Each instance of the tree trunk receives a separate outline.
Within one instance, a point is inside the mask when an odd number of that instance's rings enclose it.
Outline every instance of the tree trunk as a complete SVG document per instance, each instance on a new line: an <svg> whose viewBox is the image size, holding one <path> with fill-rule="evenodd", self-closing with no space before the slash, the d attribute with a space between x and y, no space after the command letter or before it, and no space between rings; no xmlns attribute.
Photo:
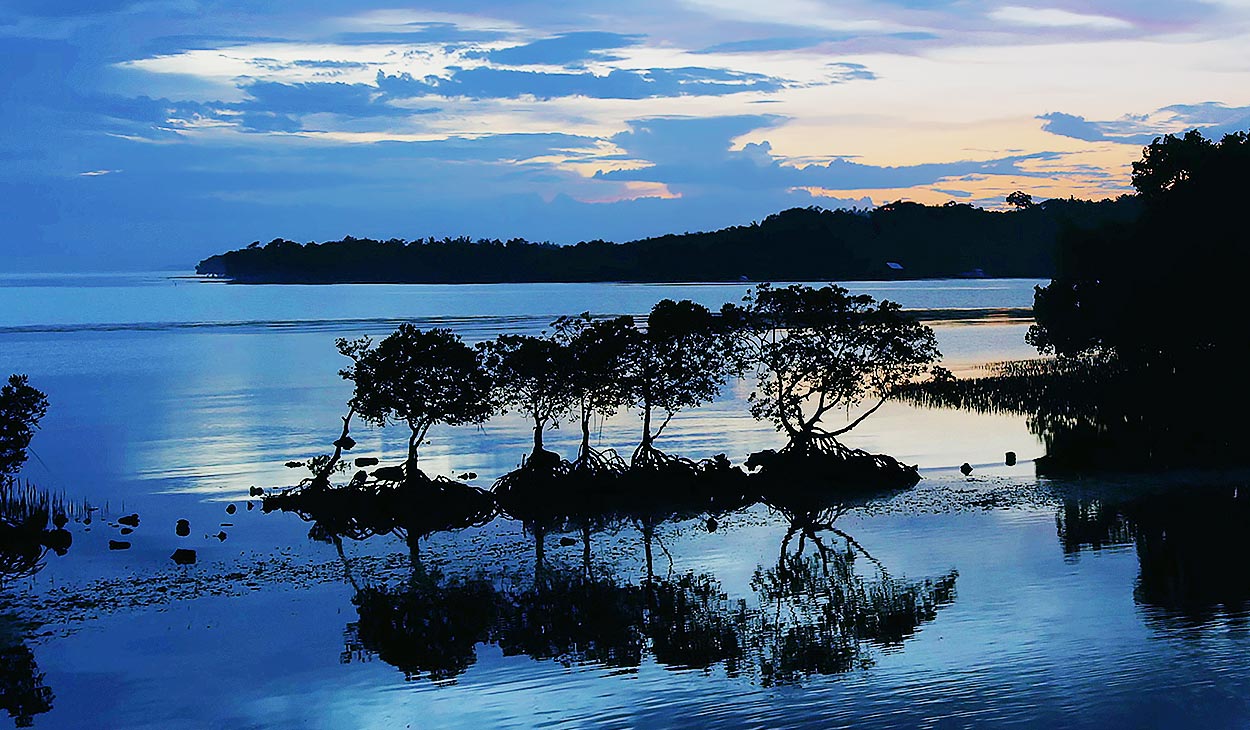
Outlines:
<svg viewBox="0 0 1250 730"><path fill-rule="evenodd" d="M582 437L581 444L578 459L584 459L588 457L590 452L590 416L584 416L581 420Z"/></svg>
<svg viewBox="0 0 1250 730"><path fill-rule="evenodd" d="M643 434L640 446L640 451L645 451L651 448L652 440L651 426L652 416L652 408L650 403L645 403L643 410Z"/></svg>
<svg viewBox="0 0 1250 730"><path fill-rule="evenodd" d="M537 454L543 451L543 424L540 420L536 418L534 424L533 434L534 440L533 453Z"/></svg>

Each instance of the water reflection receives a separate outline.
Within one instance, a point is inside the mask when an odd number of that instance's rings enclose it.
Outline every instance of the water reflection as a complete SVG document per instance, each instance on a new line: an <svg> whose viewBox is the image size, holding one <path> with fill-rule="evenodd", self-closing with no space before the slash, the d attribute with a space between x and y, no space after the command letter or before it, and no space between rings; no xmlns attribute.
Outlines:
<svg viewBox="0 0 1250 730"><path fill-rule="evenodd" d="M42 569L47 552L65 556L72 543L72 534L64 528L68 522L66 506L62 501L45 491L11 477L0 475L0 611L0 690L0 707L8 712L17 727L33 726L35 716L52 710L53 691L44 684L33 651L24 643L29 629L17 617L17 607L11 604L6 589L19 579L31 577Z"/></svg>
<svg viewBox="0 0 1250 730"><path fill-rule="evenodd" d="M573 567L545 563L543 527L531 530L536 558L533 571L519 574L451 576L418 565L402 585L357 587L354 603L359 619L348 627L345 661L363 654L374 655L402 671L406 678L450 682L474 665L479 645L494 644L507 656L525 656L566 666L589 665L632 672L647 661L676 670L718 671L767 686L800 683L812 676L843 673L872 663L872 647L897 648L954 599L955 572L917 582L894 576L852 537L831 524L852 505L811 503L789 508L790 526L780 541L778 563L758 566L750 583L753 596L729 596L713 573L689 571L656 576L652 545L658 543L657 528L672 523L701 524L684 516L669 520L659 515L677 512L671 507L629 517L644 541L645 567L636 581L616 576L613 564L593 564L590 549L591 526L582 522L583 565Z"/></svg>
<svg viewBox="0 0 1250 730"><path fill-rule="evenodd" d="M1244 456L1237 447L1250 436L1248 422L1228 416L1250 408L1250 397L1244 387L1217 385L1237 377L1229 373L1184 371L1170 365L1128 368L1113 361L1068 359L1009 362L988 366L987 376L908 388L901 394L905 400L926 406L959 408L982 413L1014 413L1026 416L1028 429L1045 445L1045 456L1036 460L1038 475L1059 476L1098 472L1155 472L1182 467L1216 467L1243 466ZM1193 385L1203 380L1216 383L1218 398L1195 395Z"/></svg>
<svg viewBox="0 0 1250 730"><path fill-rule="evenodd" d="M1059 538L1066 555L1073 556L1086 549L1134 545L1139 563L1139 576L1133 593L1137 603L1147 609L1147 619L1168 625L1197 626L1210 624L1218 618L1246 615L1250 608L1250 511L1250 496L1236 486L1212 487L1197 486L1180 491L1124 497L1065 500L1057 519Z"/></svg>

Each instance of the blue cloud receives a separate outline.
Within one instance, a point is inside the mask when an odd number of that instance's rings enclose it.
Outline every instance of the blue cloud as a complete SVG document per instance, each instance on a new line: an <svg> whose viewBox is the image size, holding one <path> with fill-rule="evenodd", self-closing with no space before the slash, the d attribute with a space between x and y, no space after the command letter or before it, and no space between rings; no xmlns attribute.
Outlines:
<svg viewBox="0 0 1250 730"><path fill-rule="evenodd" d="M742 53L774 52L806 49L839 40L844 40L852 36L846 35L827 35L819 36L774 37L735 41L716 44L693 52L699 54Z"/></svg>
<svg viewBox="0 0 1250 730"><path fill-rule="evenodd" d="M613 136L612 141L634 157L652 163L648 168L598 172L595 177L604 180L661 182L679 190L685 187L732 186L738 189L767 190L786 190L794 188L818 188L830 190L850 190L876 188L901 188L932 184L942 179L969 174L1005 174L1026 177L1048 176L1022 169L1019 164L1029 160L1052 159L1058 155L1050 153L1011 156L985 161L963 161L902 166L873 166L842 158L835 159L824 165L791 166L774 156L768 142L745 144L742 150L731 150L732 140L755 130L776 124L784 118L747 116L697 119L651 119L632 122L630 131Z"/></svg>
<svg viewBox="0 0 1250 730"><path fill-rule="evenodd" d="M583 31L566 33L525 44L486 52L481 55L492 63L511 66L544 65L569 66L579 66L589 59L612 60L612 56L601 53L602 51L627 47L641 43L642 35L595 31Z"/></svg>
<svg viewBox="0 0 1250 730"><path fill-rule="evenodd" d="M1148 145L1156 138L1176 130L1177 125L1199 129L1209 136L1219 137L1226 134L1250 129L1250 107L1230 107L1214 101L1198 104L1166 106L1151 114L1132 116L1110 121L1090 121L1083 117L1059 112L1054 112L1038 116L1043 122L1042 129L1053 134L1090 142L1110 141L1127 144Z"/></svg>
<svg viewBox="0 0 1250 730"><path fill-rule="evenodd" d="M504 99L531 96L538 99L548 99L578 96L603 99L638 99L685 96L717 96L749 91L773 93L788 84L785 80L760 74L708 68L661 68L641 70L618 69L602 76L587 72L556 73L480 67L455 70L449 79L429 77L418 79L406 74L391 76L379 71L377 86L392 97L399 98L429 95L478 99Z"/></svg>

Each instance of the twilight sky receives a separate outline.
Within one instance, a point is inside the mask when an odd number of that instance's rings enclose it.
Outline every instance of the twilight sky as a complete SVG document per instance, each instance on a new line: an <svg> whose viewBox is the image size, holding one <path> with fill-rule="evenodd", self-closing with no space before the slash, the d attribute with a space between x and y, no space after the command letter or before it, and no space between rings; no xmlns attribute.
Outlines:
<svg viewBox="0 0 1250 730"><path fill-rule="evenodd" d="M331 0L244 2L237 0L0 0L0 266L0 270L80 270L189 267L206 255L258 240L462 235L570 242L595 238L617 240L751 222L786 207L868 205L899 199L996 205L1015 188L1045 197L1107 197L1127 190L1128 166L1155 135L1197 127L1215 135L1250 127L1250 0L655 0L615 1L431 0L410 6Z"/></svg>

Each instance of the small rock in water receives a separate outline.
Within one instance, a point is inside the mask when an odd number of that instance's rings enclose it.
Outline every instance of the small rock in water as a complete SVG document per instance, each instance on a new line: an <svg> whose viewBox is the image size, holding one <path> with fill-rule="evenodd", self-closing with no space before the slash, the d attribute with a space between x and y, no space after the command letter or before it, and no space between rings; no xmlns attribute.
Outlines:
<svg viewBox="0 0 1250 730"><path fill-rule="evenodd" d="M965 462L960 466L960 470L963 475L967 476L971 474L973 470L973 468L969 463Z"/></svg>
<svg viewBox="0 0 1250 730"><path fill-rule="evenodd" d="M709 517L706 523L706 528L709 533L714 532L718 529L718 524L717 520L713 517Z"/></svg>
<svg viewBox="0 0 1250 730"><path fill-rule="evenodd" d="M249 500L246 504L246 509L251 512L254 508L254 504L250 501Z"/></svg>
<svg viewBox="0 0 1250 730"><path fill-rule="evenodd" d="M178 565L191 565L196 563L197 557L196 551L192 549L179 548L171 555L171 559Z"/></svg>
<svg viewBox="0 0 1250 730"><path fill-rule="evenodd" d="M1017 462L1017 454L1013 451L1008 451L1005 455L1005 464L1008 466L1015 466Z"/></svg>
<svg viewBox="0 0 1250 730"><path fill-rule="evenodd" d="M225 510L227 514L233 514L237 511L237 507L232 503L227 506Z"/></svg>
<svg viewBox="0 0 1250 730"><path fill-rule="evenodd" d="M176 535L180 537L187 537L190 533L190 525L188 520L184 519L179 519L176 524L175 531Z"/></svg>
<svg viewBox="0 0 1250 730"><path fill-rule="evenodd" d="M110 550L125 550L131 548L131 542L125 541L109 540L108 546Z"/></svg>
<svg viewBox="0 0 1250 730"><path fill-rule="evenodd" d="M133 533L133 529L128 527L124 527L120 529L120 534L124 536Z"/></svg>
<svg viewBox="0 0 1250 730"><path fill-rule="evenodd" d="M220 531L215 537L220 541L224 542L227 538L227 534L223 531Z"/></svg>
<svg viewBox="0 0 1250 730"><path fill-rule="evenodd" d="M285 463L286 468L300 468L304 466L304 463L300 461L296 461L292 460Z"/></svg>
<svg viewBox="0 0 1250 730"><path fill-rule="evenodd" d="M357 457L354 461L356 467L361 467L376 466L379 461L376 457Z"/></svg>
<svg viewBox="0 0 1250 730"><path fill-rule="evenodd" d="M249 496L261 496L264 492L263 488L253 486L249 488Z"/></svg>
<svg viewBox="0 0 1250 730"><path fill-rule="evenodd" d="M574 538L565 536L567 537L561 537L559 543L560 545L565 547L575 545L577 541Z"/></svg>
<svg viewBox="0 0 1250 730"><path fill-rule="evenodd" d="M138 514L131 514L120 518L117 520L118 524L133 528L138 527L140 520Z"/></svg>

